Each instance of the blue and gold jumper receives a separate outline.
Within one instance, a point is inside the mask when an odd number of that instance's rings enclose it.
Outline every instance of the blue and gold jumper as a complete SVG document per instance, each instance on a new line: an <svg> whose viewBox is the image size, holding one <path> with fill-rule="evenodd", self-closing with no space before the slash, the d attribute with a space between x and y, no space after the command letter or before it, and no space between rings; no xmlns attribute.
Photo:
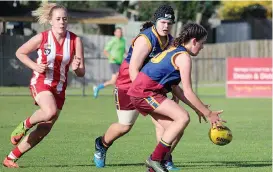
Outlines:
<svg viewBox="0 0 273 172"><path fill-rule="evenodd" d="M187 53L187 51L183 46L179 46L177 47L171 47L167 50L164 51L151 59L142 69L132 84L128 94L129 95L136 97L148 97L153 95L154 94L159 93L163 93L165 94L171 91L173 85L177 85L181 82L180 72L177 66L175 65L174 60L176 56L182 53Z"/></svg>
<svg viewBox="0 0 273 172"><path fill-rule="evenodd" d="M172 41L173 37L169 34L167 36L167 40L165 44L166 45L163 45L157 32L154 26L151 27L139 33L132 42L132 44L129 49L127 57L126 57L121 65L119 70L119 74L116 82L116 86L120 88L120 89L127 90L130 88L131 82L129 74L129 65L133 51L134 46L134 42L139 36L143 36L145 37L150 50L150 52L148 56L144 61L143 64L143 66L152 58L159 53L160 53L168 48Z"/></svg>
<svg viewBox="0 0 273 172"><path fill-rule="evenodd" d="M140 36L144 36L145 37L149 47L150 51L149 55L147 56L150 58L146 58L145 62L146 61L147 62L153 57L159 53L167 49L171 42L173 38L169 33L167 36L167 40L165 44L163 45L157 32L155 28L155 26L149 27L151 28L146 29L137 35L133 41L132 40L132 44L129 49L128 55L125 59L129 64L132 54L134 45L134 41Z"/></svg>

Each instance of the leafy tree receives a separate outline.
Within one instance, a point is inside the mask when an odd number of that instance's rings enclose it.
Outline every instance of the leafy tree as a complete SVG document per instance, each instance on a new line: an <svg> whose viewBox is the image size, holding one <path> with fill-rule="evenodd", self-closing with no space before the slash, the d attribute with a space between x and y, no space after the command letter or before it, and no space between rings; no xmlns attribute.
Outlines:
<svg viewBox="0 0 273 172"><path fill-rule="evenodd" d="M35 1L24 1L20 2L16 1L1 1L0 4L0 15L3 16L12 16L23 15L35 9L39 6L39 2Z"/></svg>
<svg viewBox="0 0 273 172"><path fill-rule="evenodd" d="M118 2L120 1L71 1L53 0L49 1L52 2L56 2L61 4L65 6L69 9L80 10L86 10L100 8L108 8L117 9L118 7Z"/></svg>
<svg viewBox="0 0 273 172"><path fill-rule="evenodd" d="M139 4L139 11L140 15L139 16L139 20L144 21L149 20L158 6L164 4L168 4L172 6L176 11L177 9L177 19L182 22L185 23L189 21L195 21L196 19L196 15L199 11L205 18L203 19L207 20L214 12L216 8L219 3L219 1L174 1L168 0L166 1L141 1Z"/></svg>
<svg viewBox="0 0 273 172"><path fill-rule="evenodd" d="M139 16L138 20L143 21L148 21L152 19L154 11L155 11L157 7L165 3L162 1L140 1L139 3L139 7L138 12L139 10Z"/></svg>
<svg viewBox="0 0 273 172"><path fill-rule="evenodd" d="M264 14L265 16L263 17L271 18L272 18L272 1L223 1L221 2L221 6L219 9L219 15L221 19L240 19L245 17L246 13L254 15L254 17L262 17Z"/></svg>

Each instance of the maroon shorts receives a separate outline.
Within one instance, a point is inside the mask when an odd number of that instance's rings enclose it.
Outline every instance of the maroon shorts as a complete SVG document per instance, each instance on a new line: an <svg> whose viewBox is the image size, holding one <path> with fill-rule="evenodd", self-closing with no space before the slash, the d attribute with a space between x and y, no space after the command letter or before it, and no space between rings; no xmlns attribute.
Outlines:
<svg viewBox="0 0 273 172"><path fill-rule="evenodd" d="M127 95L128 90L123 90L116 87L115 86L114 93L116 108L118 110L134 110L136 109L133 105L132 103L129 95Z"/></svg>
<svg viewBox="0 0 273 172"><path fill-rule="evenodd" d="M167 95L161 94L155 94L155 95L148 97L144 98L134 97L131 96L131 101L134 106L142 115L146 116L148 114L152 113L167 97Z"/></svg>
<svg viewBox="0 0 273 172"><path fill-rule="evenodd" d="M65 93L64 91L60 92L56 92L58 91L54 88L48 85L44 84L37 84L39 83L32 85L29 86L31 94L34 99L35 100L35 98L40 92L45 91L50 91L54 96L56 103L58 109L61 110L62 110L63 104L64 106L65 98ZM36 101L35 101L35 105L38 105Z"/></svg>

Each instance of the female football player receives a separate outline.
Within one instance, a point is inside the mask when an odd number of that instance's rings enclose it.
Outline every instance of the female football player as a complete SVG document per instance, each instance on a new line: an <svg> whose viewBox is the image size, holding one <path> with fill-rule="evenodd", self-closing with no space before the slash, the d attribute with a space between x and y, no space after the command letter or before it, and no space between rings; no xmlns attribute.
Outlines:
<svg viewBox="0 0 273 172"><path fill-rule="evenodd" d="M17 58L28 67L33 70L33 75L30 82L30 90L35 102L40 107L32 115L18 125L11 135L11 143L16 146L3 161L3 165L9 168L18 168L19 166L15 161L19 159L23 154L30 150L35 146L49 133L57 119L65 101L65 92L67 84L67 76L70 64L72 64L72 69L78 77L82 77L85 75L85 71L83 49L82 43L79 37L73 33L68 31L67 28L68 19L67 10L64 6L53 3L44 3L34 12L38 15L39 23L42 24L51 24L51 29L38 34L33 37L19 48L16 53ZM32 61L27 54L37 50L38 54L37 62ZM27 135L26 136L27 131L37 124L37 128Z"/></svg>
<svg viewBox="0 0 273 172"><path fill-rule="evenodd" d="M163 163L165 155L170 152L172 143L174 142L177 137L182 134L190 121L189 113L184 108L173 101L167 98L166 93L171 91L182 101L198 112L199 119L201 123L201 118L208 119L213 125L215 124L220 125L221 120L218 115L222 113L222 111L212 111L205 106L193 91L191 83L191 56L196 56L203 47L203 45L207 37L207 32L201 25L195 24L186 24L182 30L178 38L174 40L173 44L169 49L164 51L151 59L141 70L131 85L128 93L131 97L131 101L135 108L144 115L149 114L165 129L160 141L151 155L146 161L146 164L155 171L158 172L168 171ZM182 83L182 90L179 86L180 80ZM172 123L165 123L166 120Z"/></svg>
<svg viewBox="0 0 273 172"><path fill-rule="evenodd" d="M154 16L152 22L146 22L140 32L133 41L128 53L128 55L123 62L120 67L118 77L116 83L116 87L114 91L115 96L115 100L118 118L118 122L110 125L110 126L104 135L97 138L95 142L95 148L94 161L96 166L100 168L105 166L106 150L112 145L115 140L129 132L133 126L135 122L138 117L138 112L132 104L130 98L127 94L128 89L129 89L132 82L135 78L139 71L152 57L166 49L170 44L172 40L172 37L169 33L171 29L175 19L174 12L172 7L167 5L162 5L155 11ZM162 127L155 121L156 126L156 135L161 137L160 133L163 133L164 128ZM176 169L171 161L165 161L169 169ZM180 138L179 135L174 143L173 149ZM165 158L171 160L171 156L167 155Z"/></svg>

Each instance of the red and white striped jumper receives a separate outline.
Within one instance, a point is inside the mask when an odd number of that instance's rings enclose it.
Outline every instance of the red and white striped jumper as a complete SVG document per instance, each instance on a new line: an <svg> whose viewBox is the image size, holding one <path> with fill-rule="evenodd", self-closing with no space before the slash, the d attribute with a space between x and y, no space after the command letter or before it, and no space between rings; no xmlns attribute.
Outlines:
<svg viewBox="0 0 273 172"><path fill-rule="evenodd" d="M65 38L61 44L57 41L52 31L48 30L49 31L42 32L42 41L38 50L38 54L37 63L40 64L48 64L48 69L43 73L39 73L33 70L33 75L30 82L30 87L31 93L34 98L42 91L48 91L52 92L55 98L57 104L57 108L61 110L65 100L65 92L67 85L67 78L69 67L74 57L75 51L75 47L76 37L77 37L74 33L67 31Z"/></svg>

